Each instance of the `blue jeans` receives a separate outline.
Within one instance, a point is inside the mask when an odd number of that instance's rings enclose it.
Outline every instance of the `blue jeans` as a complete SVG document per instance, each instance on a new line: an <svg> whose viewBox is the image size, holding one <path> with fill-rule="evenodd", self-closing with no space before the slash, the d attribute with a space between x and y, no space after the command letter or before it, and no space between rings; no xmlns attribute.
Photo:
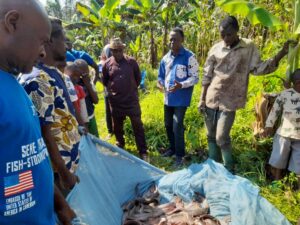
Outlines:
<svg viewBox="0 0 300 225"><path fill-rule="evenodd" d="M174 154L178 157L183 157L185 154L185 150L184 131L184 127L183 123L185 114L187 107L174 107L164 105L164 119L166 131L170 146L170 149L176 153Z"/></svg>

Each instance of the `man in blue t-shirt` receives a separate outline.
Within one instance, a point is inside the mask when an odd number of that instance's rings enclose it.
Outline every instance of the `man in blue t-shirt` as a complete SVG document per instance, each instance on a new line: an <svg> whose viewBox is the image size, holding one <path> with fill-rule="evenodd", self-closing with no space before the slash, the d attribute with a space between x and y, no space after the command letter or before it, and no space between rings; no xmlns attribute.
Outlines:
<svg viewBox="0 0 300 225"><path fill-rule="evenodd" d="M165 55L161 61L160 65L157 86L165 94L164 103L164 114L165 126L169 142L169 149L163 156L169 156L176 155L176 159L175 166L182 166L182 159L185 154L184 129L183 123L186 110L190 104L194 85L199 81L199 66L195 55L190 51L184 48L182 44L184 39L184 34L181 28L174 28L169 34L171 50Z"/></svg>
<svg viewBox="0 0 300 225"><path fill-rule="evenodd" d="M44 44L48 42L50 35L50 24L45 11L35 0L0 0L0 6L1 10L0 15L0 81L0 103L1 107L0 120L0 127L1 131L0 142L0 225L55 225L54 212L54 186L53 175L47 149L41 135L41 131L39 121L36 110L28 96L14 76L19 73L26 73L30 72L36 60L40 57L45 56Z"/></svg>

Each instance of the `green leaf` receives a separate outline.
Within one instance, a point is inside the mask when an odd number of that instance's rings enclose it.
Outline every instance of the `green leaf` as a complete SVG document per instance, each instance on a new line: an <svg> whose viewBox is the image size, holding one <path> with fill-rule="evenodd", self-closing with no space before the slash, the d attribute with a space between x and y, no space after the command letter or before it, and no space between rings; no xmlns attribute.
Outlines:
<svg viewBox="0 0 300 225"><path fill-rule="evenodd" d="M149 9L153 7L154 6L154 2L151 0L140 0L144 8Z"/></svg>
<svg viewBox="0 0 300 225"><path fill-rule="evenodd" d="M96 0L90 0L91 8L95 11L99 11L101 7Z"/></svg>
<svg viewBox="0 0 300 225"><path fill-rule="evenodd" d="M106 0L104 1L105 5L104 3L104 8L108 10L110 12L114 10L120 3L120 0Z"/></svg>
<svg viewBox="0 0 300 225"><path fill-rule="evenodd" d="M188 21L191 16L192 18L192 16L195 12L195 10L192 10L188 12L183 15L182 15L180 19L186 21Z"/></svg>
<svg viewBox="0 0 300 225"><path fill-rule="evenodd" d="M121 15L115 15L114 20L114 21L119 23L120 21L121 23L121 18L122 20Z"/></svg>
<svg viewBox="0 0 300 225"><path fill-rule="evenodd" d="M217 3L223 10L231 14L242 15L240 16L247 17L250 22L254 25L258 24L262 24L264 26L272 28L281 26L283 25L281 21L279 19L263 8L256 5L247 1L239 0L221 0L217 1Z"/></svg>
<svg viewBox="0 0 300 225"><path fill-rule="evenodd" d="M82 28L93 27L94 24L93 23L83 22L75 22L77 23L72 23L64 26L65 29L67 30L80 29Z"/></svg>
<svg viewBox="0 0 300 225"><path fill-rule="evenodd" d="M296 34L300 34L300 23L294 33Z"/></svg>
<svg viewBox="0 0 300 225"><path fill-rule="evenodd" d="M135 45L137 47L137 51L140 47L141 45L141 36L139 36L136 38Z"/></svg>
<svg viewBox="0 0 300 225"><path fill-rule="evenodd" d="M164 10L161 15L163 20L165 21L168 15L168 11L166 10Z"/></svg>
<svg viewBox="0 0 300 225"><path fill-rule="evenodd" d="M238 14L244 17L246 17L250 12L251 8L255 7L254 6L253 4L246 1L232 0L223 0L221 1L217 1L217 4L225 11L232 14Z"/></svg>
<svg viewBox="0 0 300 225"><path fill-rule="evenodd" d="M83 15L84 19L91 22L91 23L98 24L99 24L99 18L98 14L94 12L91 8L86 5L79 2L77 2L76 5L76 10Z"/></svg>
<svg viewBox="0 0 300 225"><path fill-rule="evenodd" d="M281 21L266 10L260 7L256 7L252 9L247 17L252 24L262 24L263 26L270 27L276 27L281 26L283 25Z"/></svg>

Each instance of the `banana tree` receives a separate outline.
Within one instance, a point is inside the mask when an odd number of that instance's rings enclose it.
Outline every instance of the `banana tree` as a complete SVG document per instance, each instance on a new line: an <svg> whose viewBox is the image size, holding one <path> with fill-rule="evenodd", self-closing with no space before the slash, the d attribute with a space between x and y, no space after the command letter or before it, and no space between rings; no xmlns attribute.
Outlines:
<svg viewBox="0 0 300 225"><path fill-rule="evenodd" d="M121 6L127 11L129 15L131 15L132 22L136 24L140 24L144 31L149 31L150 41L150 62L152 66L152 68L156 68L157 64L157 47L155 41L155 30L157 27L157 18L161 13L160 7L163 5L165 1L161 0L128 0Z"/></svg>
<svg viewBox="0 0 300 225"><path fill-rule="evenodd" d="M45 7L48 14L55 17L60 18L64 17L63 16L62 7L59 0L55 0L53 1L47 0L46 3L46 7Z"/></svg>
<svg viewBox="0 0 300 225"><path fill-rule="evenodd" d="M293 30L291 34L288 29L280 20L265 9L259 6L254 4L247 1L239 0L218 0L217 5L221 7L225 11L232 14L238 14L248 19L250 23L254 25L259 24L274 30L283 29L285 30L286 36L295 38L299 41L300 27L300 0L293 0L294 16L294 21ZM288 57L287 79L289 82L291 73L299 66L299 62L300 48L299 43L295 48L291 46Z"/></svg>
<svg viewBox="0 0 300 225"><path fill-rule="evenodd" d="M294 71L298 68L299 68L300 47L300 44L298 43L294 49L290 49L288 57L288 63L289 63L287 71L287 77L289 81L290 79L290 77L293 72ZM300 33L300 0L295 0L293 1L294 11L294 17L293 34L294 38L298 40L299 42Z"/></svg>
<svg viewBox="0 0 300 225"><path fill-rule="evenodd" d="M98 0L90 0L90 5L79 2L76 3L76 10L82 15L80 23L72 23L65 27L68 29L79 28L90 28L96 30L100 29L101 34L98 38L102 38L103 46L115 33L121 33L121 36L124 36L126 31L126 24L121 20L121 16L114 12L116 8L120 2L119 0L105 0L103 4L98 4L101 2Z"/></svg>

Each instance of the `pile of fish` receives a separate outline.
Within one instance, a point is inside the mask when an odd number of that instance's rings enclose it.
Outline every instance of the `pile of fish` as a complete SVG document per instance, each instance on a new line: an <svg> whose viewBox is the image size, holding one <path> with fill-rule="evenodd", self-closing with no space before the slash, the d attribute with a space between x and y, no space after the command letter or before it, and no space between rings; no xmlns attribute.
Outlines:
<svg viewBox="0 0 300 225"><path fill-rule="evenodd" d="M189 203L185 203L178 197L174 197L173 201L166 204L159 204L160 197L156 186L152 186L142 197L135 199L124 204L122 208L124 213L122 225L221 225L220 221L208 214L209 212L209 206L206 199L199 194L195 194L195 197L193 201ZM227 224L229 223L221 223L223 224Z"/></svg>

